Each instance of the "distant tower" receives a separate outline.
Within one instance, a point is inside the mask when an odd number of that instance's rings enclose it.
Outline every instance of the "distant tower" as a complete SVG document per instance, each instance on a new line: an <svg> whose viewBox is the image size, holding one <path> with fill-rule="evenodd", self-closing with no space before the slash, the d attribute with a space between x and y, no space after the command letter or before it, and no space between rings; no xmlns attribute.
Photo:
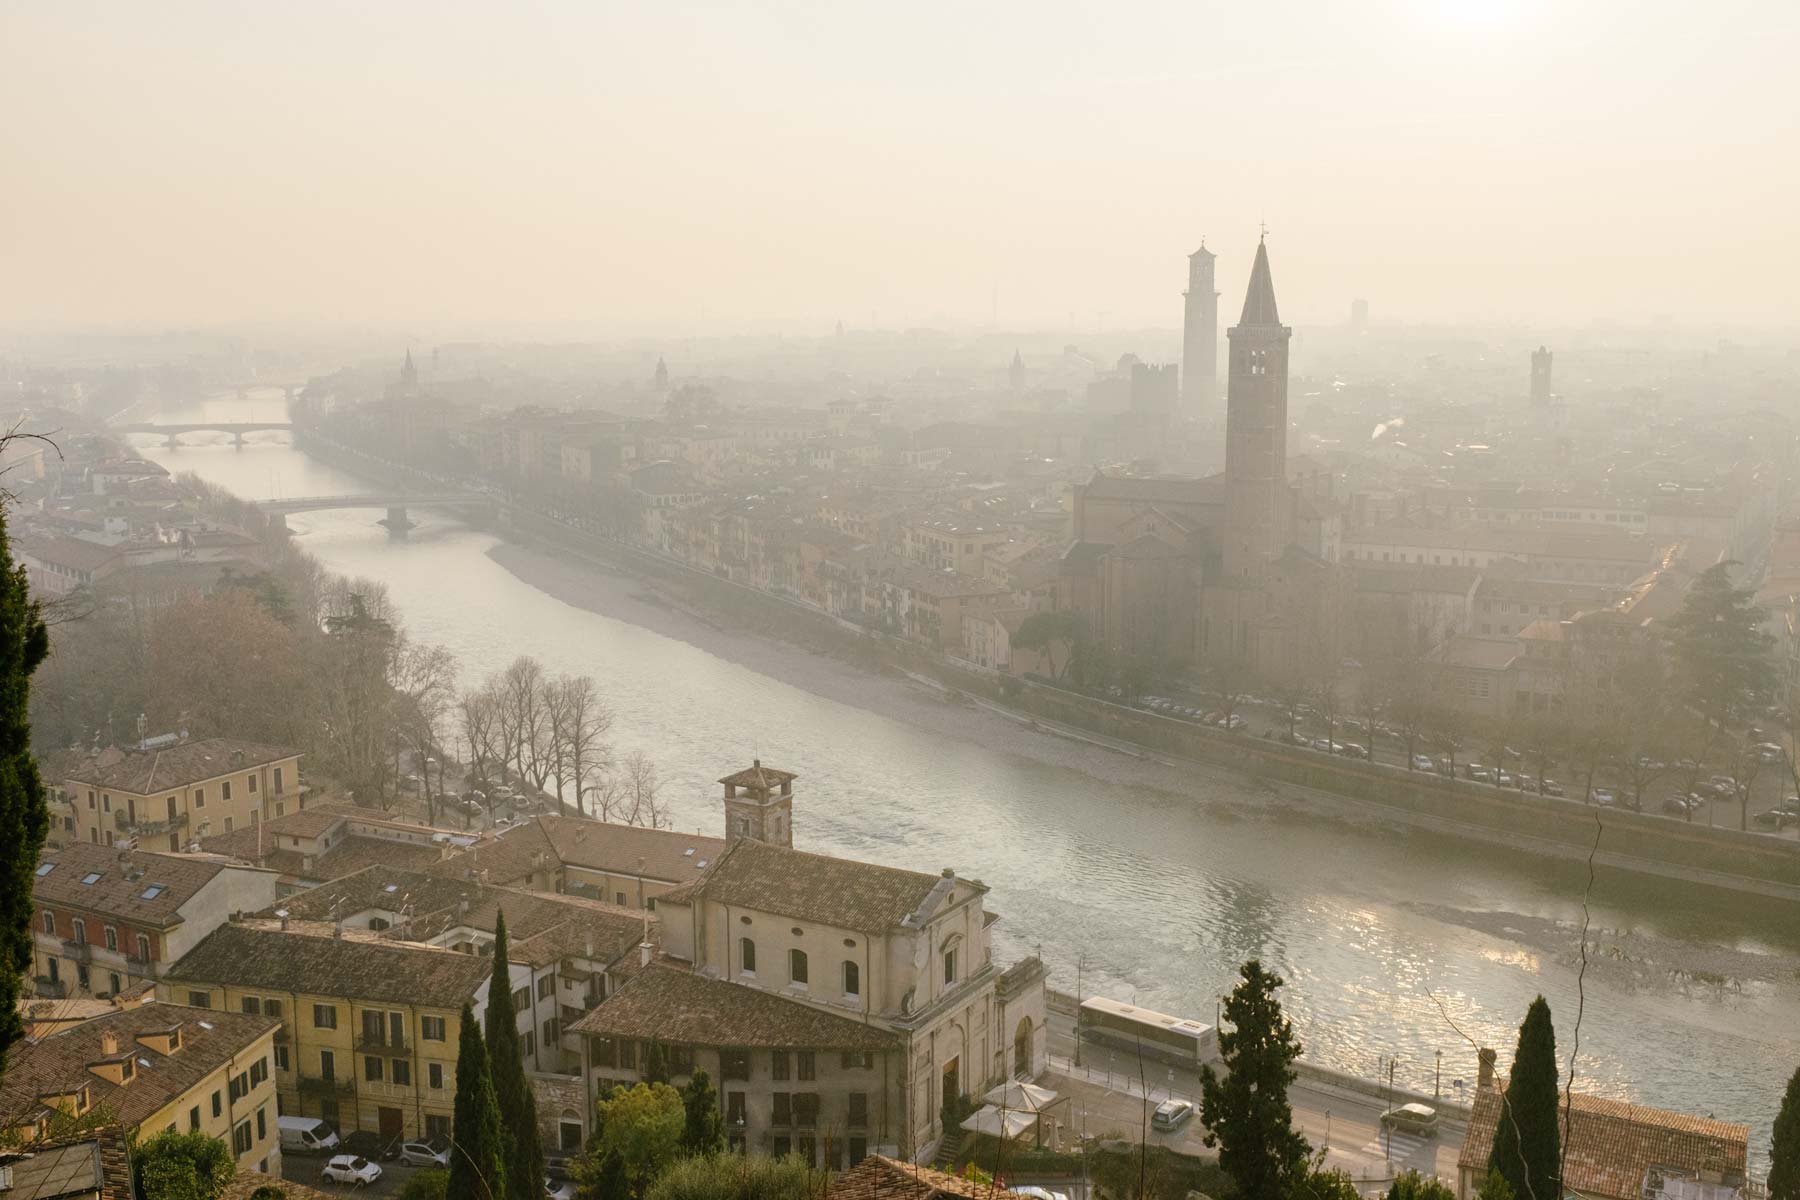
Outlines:
<svg viewBox="0 0 1800 1200"><path fill-rule="evenodd" d="M1362 334L1367 329L1369 308L1367 300L1363 299L1356 299L1351 302L1349 319L1351 331L1356 334Z"/></svg>
<svg viewBox="0 0 1800 1200"><path fill-rule="evenodd" d="M1534 406L1547 406L1552 400L1552 366L1553 354L1544 346L1540 345L1531 355L1531 401Z"/></svg>
<svg viewBox="0 0 1800 1200"><path fill-rule="evenodd" d="M418 382L418 372L409 348L405 357L400 378L400 383L403 390L410 391L416 390Z"/></svg>
<svg viewBox="0 0 1800 1200"><path fill-rule="evenodd" d="M796 776L791 773L761 766L760 759L754 759L752 767L723 778L727 842L734 843L744 838L792 848L792 784Z"/></svg>
<svg viewBox="0 0 1800 1200"><path fill-rule="evenodd" d="M669 372L663 359L660 355L653 376L653 388L657 391L667 391L669 384Z"/></svg>
<svg viewBox="0 0 1800 1200"><path fill-rule="evenodd" d="M1215 257L1202 243L1201 248L1189 256L1189 284L1185 296L1183 355L1180 367L1182 401L1189 415L1196 414L1216 400L1216 361L1218 318L1218 293L1215 289Z"/></svg>
<svg viewBox="0 0 1800 1200"><path fill-rule="evenodd" d="M1022 393L1025 380L1025 369L1020 352L1016 350L1009 369L1009 379L1010 389L1014 394Z"/></svg>
<svg viewBox="0 0 1800 1200"><path fill-rule="evenodd" d="M1292 330L1280 323L1265 244L1259 241L1240 322L1226 332L1229 340L1226 448L1227 524L1225 568L1229 575L1248 578L1260 577L1266 565L1284 550L1288 540L1286 463L1288 348Z"/></svg>

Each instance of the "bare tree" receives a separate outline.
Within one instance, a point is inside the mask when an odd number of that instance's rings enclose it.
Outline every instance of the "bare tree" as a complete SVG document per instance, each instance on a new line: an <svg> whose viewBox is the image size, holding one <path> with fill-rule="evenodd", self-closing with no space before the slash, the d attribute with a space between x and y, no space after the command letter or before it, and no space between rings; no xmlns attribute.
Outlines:
<svg viewBox="0 0 1800 1200"><path fill-rule="evenodd" d="M586 816L584 794L596 772L603 772L609 764L610 754L605 738L613 722L613 713L599 698L597 684L591 676L564 676L559 680L558 693L559 698L558 725L559 759L575 789L575 801L578 812ZM557 783L560 804L563 782L560 776Z"/></svg>
<svg viewBox="0 0 1800 1200"><path fill-rule="evenodd" d="M399 705L398 738L412 752L415 768L421 777L428 824L436 821L438 798L433 789L428 759L441 753L442 728L453 704L456 665L454 656L444 647L413 643L405 646L397 657L393 681Z"/></svg>
<svg viewBox="0 0 1800 1200"><path fill-rule="evenodd" d="M496 692L500 700L500 726L508 763L518 777L540 790L548 778L550 767L550 725L544 699L544 673L541 664L531 656L520 656L513 661L497 681Z"/></svg>
<svg viewBox="0 0 1800 1200"><path fill-rule="evenodd" d="M599 802L606 819L619 818L623 823L651 828L671 828L672 818L662 806L657 768L652 760L640 750L633 750L620 761L616 769L607 776L604 798Z"/></svg>

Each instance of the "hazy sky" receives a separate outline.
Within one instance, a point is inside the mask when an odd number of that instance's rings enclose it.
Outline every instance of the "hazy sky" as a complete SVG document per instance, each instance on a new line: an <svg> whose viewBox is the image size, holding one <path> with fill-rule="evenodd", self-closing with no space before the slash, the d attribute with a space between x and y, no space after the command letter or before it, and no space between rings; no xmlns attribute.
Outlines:
<svg viewBox="0 0 1800 1200"><path fill-rule="evenodd" d="M938 3L392 3L0 2L0 321L193 323L309 319L460 325L489 321L614 333L787 329L989 322L1015 327L1178 322L1186 256L1206 236L1234 316L1260 223L1266 219L1284 318L1337 321L1355 295L1369 298L1375 318L1565 320L1653 318L1800 326L1800 4L1630 0L1413 0Z"/></svg>

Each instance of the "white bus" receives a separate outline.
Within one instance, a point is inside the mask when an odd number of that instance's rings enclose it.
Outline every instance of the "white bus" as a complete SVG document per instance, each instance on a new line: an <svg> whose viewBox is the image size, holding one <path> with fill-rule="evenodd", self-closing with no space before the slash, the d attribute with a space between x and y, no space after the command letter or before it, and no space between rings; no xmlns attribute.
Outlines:
<svg viewBox="0 0 1800 1200"><path fill-rule="evenodd" d="M1146 1055L1188 1066L1196 1066L1216 1057L1216 1031L1211 1025L1154 1011L1101 997L1093 997L1081 1001L1076 1034L1078 1038L1090 1042L1105 1043L1134 1051L1140 1049Z"/></svg>

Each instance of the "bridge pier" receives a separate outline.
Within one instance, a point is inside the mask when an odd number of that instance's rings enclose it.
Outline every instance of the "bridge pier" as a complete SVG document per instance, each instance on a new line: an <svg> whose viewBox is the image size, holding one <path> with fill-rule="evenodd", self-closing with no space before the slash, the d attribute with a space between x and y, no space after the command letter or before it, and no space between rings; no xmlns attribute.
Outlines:
<svg viewBox="0 0 1800 1200"><path fill-rule="evenodd" d="M266 513L267 520L270 530L284 537L288 536L290 532L284 514L279 512Z"/></svg>
<svg viewBox="0 0 1800 1200"><path fill-rule="evenodd" d="M178 448L179 444L179 436L175 433L171 433L167 436L166 443L168 450L174 450Z"/></svg>
<svg viewBox="0 0 1800 1200"><path fill-rule="evenodd" d="M387 515L380 523L389 529L390 533L401 534L414 526L410 520L405 506L388 506Z"/></svg>
<svg viewBox="0 0 1800 1200"><path fill-rule="evenodd" d="M239 431L234 434L234 446L239 449L243 448L245 441L244 433Z"/></svg>

